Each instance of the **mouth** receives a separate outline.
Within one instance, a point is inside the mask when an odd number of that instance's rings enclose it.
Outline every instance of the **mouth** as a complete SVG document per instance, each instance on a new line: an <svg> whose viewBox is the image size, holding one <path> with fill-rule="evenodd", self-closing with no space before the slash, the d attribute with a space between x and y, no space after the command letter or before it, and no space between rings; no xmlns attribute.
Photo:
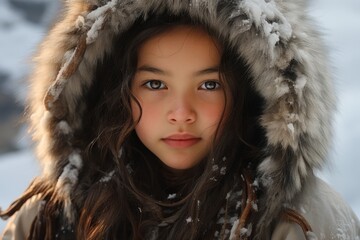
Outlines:
<svg viewBox="0 0 360 240"><path fill-rule="evenodd" d="M185 148L193 146L201 140L201 138L193 136L194 135L188 134L175 134L173 135L172 135L162 139L162 141L171 147L178 148Z"/></svg>

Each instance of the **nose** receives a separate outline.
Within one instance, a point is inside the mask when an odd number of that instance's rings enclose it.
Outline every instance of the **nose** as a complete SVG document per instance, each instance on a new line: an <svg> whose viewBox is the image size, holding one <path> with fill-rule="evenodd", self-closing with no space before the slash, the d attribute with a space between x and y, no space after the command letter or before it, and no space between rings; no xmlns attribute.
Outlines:
<svg viewBox="0 0 360 240"><path fill-rule="evenodd" d="M193 104L192 104L190 99L187 99L187 97L182 97L180 98L175 100L170 108L170 110L168 113L168 121L173 124L190 124L195 122L196 120L196 113Z"/></svg>

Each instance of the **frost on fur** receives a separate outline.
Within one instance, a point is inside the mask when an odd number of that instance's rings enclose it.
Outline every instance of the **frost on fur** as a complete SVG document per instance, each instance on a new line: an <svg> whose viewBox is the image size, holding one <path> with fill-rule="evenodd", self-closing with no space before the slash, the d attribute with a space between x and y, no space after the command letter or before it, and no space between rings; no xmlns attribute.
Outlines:
<svg viewBox="0 0 360 240"><path fill-rule="evenodd" d="M83 164L82 161L80 154L78 151L74 151L68 158L68 164L64 167L63 171L58 180L56 186L57 191L59 196L61 196L64 200L64 211L66 216L69 220L71 223L74 219L74 212L72 208L71 198L71 194L74 188L78 181L78 176Z"/></svg>
<svg viewBox="0 0 360 240"><path fill-rule="evenodd" d="M106 16L109 11L114 11L114 8L118 1L119 0L112 0L105 5L101 7L98 8L87 15L87 20L91 20L91 27L87 34L87 38L86 40L87 44L90 44L94 42L97 38L99 34L99 32L103 27L103 25L107 16Z"/></svg>
<svg viewBox="0 0 360 240"><path fill-rule="evenodd" d="M290 24L283 15L278 9L274 1L254 0L251 1L247 0L242 0L244 1L239 1L238 10L233 12L229 17L233 19L245 14L248 16L248 19L242 19L240 27L240 32L244 32L250 29L253 24L258 29L259 29L264 36L267 40L270 58L274 60L275 52L275 47L281 39L286 41L290 39L292 35L292 29Z"/></svg>

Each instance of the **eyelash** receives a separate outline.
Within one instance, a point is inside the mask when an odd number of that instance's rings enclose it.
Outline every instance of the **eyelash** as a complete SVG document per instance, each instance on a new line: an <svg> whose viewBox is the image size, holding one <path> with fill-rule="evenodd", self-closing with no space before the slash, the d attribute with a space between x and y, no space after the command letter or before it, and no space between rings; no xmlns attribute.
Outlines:
<svg viewBox="0 0 360 240"><path fill-rule="evenodd" d="M206 90L213 91L218 89L222 86L221 85L218 81L214 80L207 80L209 81L205 81L200 87L201 90ZM214 87L210 89L206 88L202 88L202 86L204 86L209 83L215 83L215 87Z"/></svg>
<svg viewBox="0 0 360 240"><path fill-rule="evenodd" d="M143 85L144 86L151 90L157 90L166 89L166 87L164 83L162 81L158 80L148 80L150 81L146 81ZM160 86L164 85L163 86L165 87L152 88L154 87L150 85L153 83L156 83L154 82L159 83L160 83Z"/></svg>
<svg viewBox="0 0 360 240"><path fill-rule="evenodd" d="M146 81L143 85L144 86L151 90L156 90L167 89L166 85L161 81L159 80L148 80L150 81ZM200 87L201 90L205 90L212 91L219 89L221 86L221 84L216 80L210 80L203 82ZM215 83L215 87L210 88L202 87L210 83ZM153 82L154 83L156 83L161 84L157 87L152 86Z"/></svg>

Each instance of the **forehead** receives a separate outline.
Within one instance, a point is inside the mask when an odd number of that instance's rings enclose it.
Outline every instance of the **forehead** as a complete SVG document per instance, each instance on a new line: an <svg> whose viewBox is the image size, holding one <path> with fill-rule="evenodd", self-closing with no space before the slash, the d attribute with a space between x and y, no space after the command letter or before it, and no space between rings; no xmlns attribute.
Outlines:
<svg viewBox="0 0 360 240"><path fill-rule="evenodd" d="M156 35L146 40L139 48L138 64L148 64L155 61L170 61L175 60L190 61L194 64L201 64L201 63L214 65L219 64L221 53L221 48L219 43L202 28L198 26L178 25L180 26L175 26L164 32Z"/></svg>

